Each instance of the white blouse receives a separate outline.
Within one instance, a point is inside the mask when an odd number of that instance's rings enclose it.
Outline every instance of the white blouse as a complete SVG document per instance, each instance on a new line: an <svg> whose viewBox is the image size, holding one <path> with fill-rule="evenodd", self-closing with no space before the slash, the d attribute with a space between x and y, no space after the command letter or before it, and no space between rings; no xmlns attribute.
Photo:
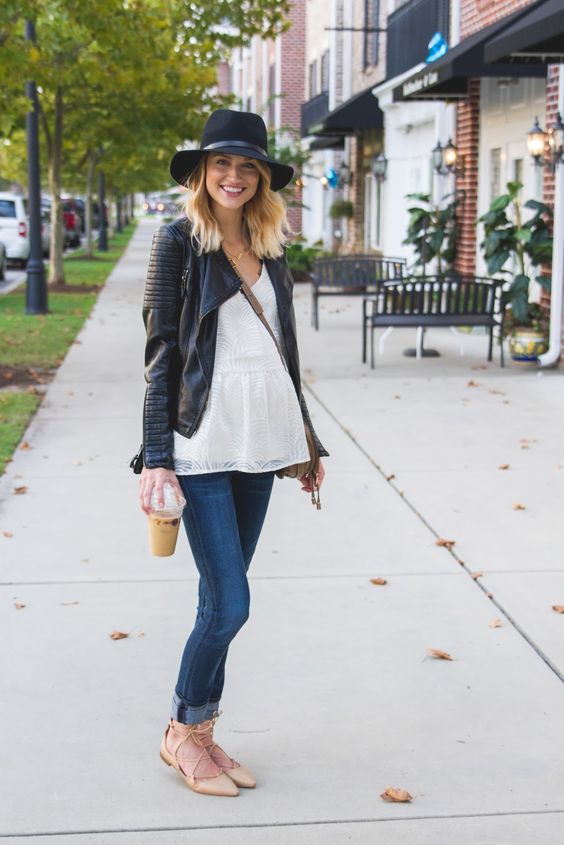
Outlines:
<svg viewBox="0 0 564 845"><path fill-rule="evenodd" d="M196 432L189 439L174 430L174 464L176 473L189 475L228 470L251 472L273 471L294 463L309 460L309 454L300 406L293 382L269 333L242 292L238 291L218 308L218 322L214 371L207 404ZM264 313L282 349L283 343L275 293L264 261L261 275L251 288L264 309Z"/></svg>

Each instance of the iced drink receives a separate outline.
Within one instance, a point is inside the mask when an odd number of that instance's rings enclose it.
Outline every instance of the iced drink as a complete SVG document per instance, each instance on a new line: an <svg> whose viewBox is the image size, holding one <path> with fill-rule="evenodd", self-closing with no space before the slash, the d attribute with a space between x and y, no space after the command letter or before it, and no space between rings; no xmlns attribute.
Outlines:
<svg viewBox="0 0 564 845"><path fill-rule="evenodd" d="M156 501L156 495L154 489L151 501L151 511L148 516L149 536L149 544L151 553L156 556L170 556L174 554L183 510L185 503L184 499L178 499L173 487L167 483L164 487L164 506L159 508Z"/></svg>

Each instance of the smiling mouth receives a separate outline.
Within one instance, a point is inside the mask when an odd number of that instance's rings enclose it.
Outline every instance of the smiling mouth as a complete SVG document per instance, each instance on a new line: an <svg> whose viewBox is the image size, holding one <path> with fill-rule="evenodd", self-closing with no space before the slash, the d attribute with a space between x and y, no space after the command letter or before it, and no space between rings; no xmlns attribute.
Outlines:
<svg viewBox="0 0 564 845"><path fill-rule="evenodd" d="M231 196L239 196L246 188L237 188L224 185L220 185L221 189L226 193Z"/></svg>

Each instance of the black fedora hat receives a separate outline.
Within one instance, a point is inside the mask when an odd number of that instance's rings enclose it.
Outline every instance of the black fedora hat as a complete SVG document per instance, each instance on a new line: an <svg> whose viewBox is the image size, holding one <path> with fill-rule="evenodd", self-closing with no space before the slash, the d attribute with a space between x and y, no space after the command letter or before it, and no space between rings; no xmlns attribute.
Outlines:
<svg viewBox="0 0 564 845"><path fill-rule="evenodd" d="M182 185L186 185L187 179L207 152L220 152L252 158L263 162L268 165L271 171L271 190L278 191L290 182L294 172L293 168L269 158L267 147L267 131L263 120L258 114L227 109L218 109L210 115L204 128L200 149L184 150L175 153L170 164L170 172L174 180Z"/></svg>

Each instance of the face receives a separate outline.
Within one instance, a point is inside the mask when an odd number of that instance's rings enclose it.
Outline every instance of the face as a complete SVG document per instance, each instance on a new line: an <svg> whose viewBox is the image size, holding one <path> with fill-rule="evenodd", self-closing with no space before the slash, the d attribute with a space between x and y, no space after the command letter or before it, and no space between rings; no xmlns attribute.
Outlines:
<svg viewBox="0 0 564 845"><path fill-rule="evenodd" d="M206 188L212 200L223 208L235 210L239 209L254 196L257 191L260 175L253 159L237 155L219 154L208 154L206 165Z"/></svg>

